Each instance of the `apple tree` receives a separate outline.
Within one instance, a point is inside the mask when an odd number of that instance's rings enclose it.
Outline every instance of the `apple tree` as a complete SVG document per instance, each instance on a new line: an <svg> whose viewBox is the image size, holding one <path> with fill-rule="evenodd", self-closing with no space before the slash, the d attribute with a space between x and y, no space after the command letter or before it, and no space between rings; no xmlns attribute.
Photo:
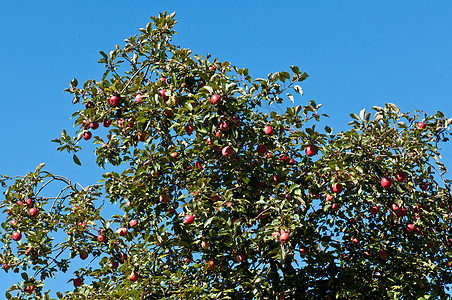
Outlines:
<svg viewBox="0 0 452 300"><path fill-rule="evenodd" d="M73 95L75 132L69 135L64 129L60 138L55 138L59 151L67 151L79 165L77 154L87 143L95 144L96 165L106 170L99 182L83 187L66 177L46 172L43 164L24 176L1 176L4 191L0 263L6 275L11 272L21 273L23 279L5 292L8 299L49 299L44 281L60 272L72 272L70 291L53 291L59 298L72 299L408 299L447 298L452 272L451 195L445 167L441 160L439 144L448 140L450 121L440 112L430 116L423 112L403 113L393 103L351 115L348 131L333 134L332 127L315 126L327 120L316 101L303 100L300 84L309 76L296 67L253 80L247 69L196 54L171 42L176 22L173 14L162 13L133 36L107 54L101 51L100 63L106 68L102 78L88 80L80 86L75 78L66 91ZM293 102L281 114L271 109L271 105ZM120 213L109 214L112 208Z"/></svg>

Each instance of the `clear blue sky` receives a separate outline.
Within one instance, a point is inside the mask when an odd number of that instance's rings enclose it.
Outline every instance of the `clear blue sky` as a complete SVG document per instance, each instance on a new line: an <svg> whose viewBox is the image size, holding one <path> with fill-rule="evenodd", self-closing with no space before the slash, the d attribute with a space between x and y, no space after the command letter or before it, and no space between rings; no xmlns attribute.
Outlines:
<svg viewBox="0 0 452 300"><path fill-rule="evenodd" d="M452 1L320 1L238 1L93 1L81 0L77 1L4 1L0 6L0 93L2 133L0 137L0 174L21 175L33 170L40 162L45 162L49 171L69 177L85 185L96 182L103 171L95 168L92 152L88 147L80 157L84 168L76 166L68 154L56 152L56 145L49 140L59 136L62 128L71 129L73 122L69 118L74 108L71 103L71 96L63 91L74 76L81 82L91 78L98 79L103 67L95 62L100 58L99 49L107 52L146 25L151 16L163 11L176 12L178 36L176 42L202 55L207 53L241 67L248 67L253 77L262 77L271 72L287 70L289 65L298 65L311 76L303 85L305 101L312 99L323 104L323 112L330 115L330 123L336 131L345 129L349 119L348 114L392 101L404 111L424 110L430 113L440 110L451 118L452 72ZM0 295L13 282L1 270ZM452 168L451 145L447 145L443 154L445 164ZM53 282L48 288L56 288Z"/></svg>

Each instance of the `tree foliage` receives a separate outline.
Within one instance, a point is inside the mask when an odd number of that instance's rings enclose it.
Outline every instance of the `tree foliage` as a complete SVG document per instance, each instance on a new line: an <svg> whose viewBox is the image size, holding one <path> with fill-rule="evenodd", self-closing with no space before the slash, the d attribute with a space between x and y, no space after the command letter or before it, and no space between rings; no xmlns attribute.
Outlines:
<svg viewBox="0 0 452 300"><path fill-rule="evenodd" d="M21 272L23 281L11 287L6 294L8 299L50 297L44 285L46 279L67 271L74 272L72 291L55 291L60 298L78 299L419 299L430 297L445 298L451 279L452 254L450 181L445 178L446 168L440 161L439 143L448 140L450 122L441 112L428 116L423 112L403 113L393 104L373 108L374 114L364 111L351 115L350 130L334 134L329 126L319 130L316 126L325 115L319 112L321 105L303 99L300 83L309 77L297 67L254 80L245 68L238 68L230 63L195 55L190 50L172 44L175 23L174 14L152 17L148 25L108 54L100 52L105 72L100 80L87 80L80 88L75 78L66 91L74 95L73 104L79 109L73 113L77 130L72 137L65 130L55 141L59 151L69 151L77 165L81 163L76 154L84 143L95 143L96 164L108 171L98 183L85 187L44 170L42 163L34 172L18 177L1 176L5 198L1 205L6 218L3 224L1 263L6 272ZM265 114L262 108L289 101L306 103L288 108L281 115L274 111ZM110 203L122 213L110 216L104 212ZM61 187L53 196L45 192L53 185Z"/></svg>

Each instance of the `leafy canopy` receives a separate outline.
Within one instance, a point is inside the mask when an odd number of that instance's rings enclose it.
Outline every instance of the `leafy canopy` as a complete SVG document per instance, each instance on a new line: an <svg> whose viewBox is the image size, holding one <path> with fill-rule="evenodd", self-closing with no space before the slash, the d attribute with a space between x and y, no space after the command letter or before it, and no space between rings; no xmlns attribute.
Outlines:
<svg viewBox="0 0 452 300"><path fill-rule="evenodd" d="M86 142L96 144L97 165L108 170L100 182L86 187L44 170L42 163L35 171L20 177L1 176L1 182L7 189L1 206L6 219L3 224L1 263L5 272L21 272L23 281L11 287L6 294L7 299L50 298L44 284L46 278L58 276L58 272L73 272L73 289L55 292L59 298L78 299L419 299L430 297L445 298L451 279L451 216L450 181L444 177L447 168L440 162L439 143L448 140L450 122L440 111L428 117L424 112L403 113L393 104L373 108L375 114L362 110L359 115L353 113L349 131L334 134L328 125L319 131L316 126L324 114L319 113L320 104L302 99L300 83L309 76L294 65L287 71L270 74L265 78L252 79L246 68L238 68L229 63L192 54L190 50L172 44L175 23L174 14L162 13L129 39L108 54L100 52L105 71L101 79L87 81L79 87L77 80L72 80L67 91L73 95L75 126L77 130L73 137L63 130L61 138L55 139L59 151L68 151L78 165L82 164L76 154ZM287 100L306 103L287 108L283 113L264 113L262 109ZM114 207L120 214L108 215L105 207ZM57 194L50 187L59 186Z"/></svg>

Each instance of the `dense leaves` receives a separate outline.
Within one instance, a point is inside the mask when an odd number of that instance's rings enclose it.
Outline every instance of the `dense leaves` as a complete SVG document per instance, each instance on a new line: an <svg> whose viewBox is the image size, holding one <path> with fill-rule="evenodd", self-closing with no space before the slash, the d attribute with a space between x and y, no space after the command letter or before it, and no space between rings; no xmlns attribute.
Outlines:
<svg viewBox="0 0 452 300"><path fill-rule="evenodd" d="M439 111L431 117L422 112L403 113L393 104L352 115L351 130L334 134L329 126L318 132L315 126L322 116L315 101L300 100L291 94L303 96L300 83L309 76L294 65L287 71L270 74L265 78L252 79L246 68L240 69L228 63L192 54L190 50L171 44L175 16L164 13L152 18L148 25L108 54L100 52L105 71L101 80L89 80L80 87L74 78L67 91L74 95L73 103L79 109L73 113L77 130L72 137L65 131L55 141L60 151L68 150L76 164L82 164L76 155L84 143L96 144L97 165L108 170L100 183L84 187L43 170L43 165L23 177L2 176L2 184L7 188L2 206L8 218L3 224L1 264L6 272L22 272L23 281L6 292L7 298L46 296L44 281L60 272L74 272L72 291L57 291L58 297L76 299L300 299L415 299L428 296L445 298L451 279L452 251L450 181L444 178L446 170L440 159L438 144L448 140L450 122ZM286 108L285 112L262 113L264 107L288 100L306 104ZM111 204L121 211L119 215L107 216L103 209ZM45 190L54 185L60 187L59 192L49 197ZM77 265L71 264L77 257L83 261Z"/></svg>

